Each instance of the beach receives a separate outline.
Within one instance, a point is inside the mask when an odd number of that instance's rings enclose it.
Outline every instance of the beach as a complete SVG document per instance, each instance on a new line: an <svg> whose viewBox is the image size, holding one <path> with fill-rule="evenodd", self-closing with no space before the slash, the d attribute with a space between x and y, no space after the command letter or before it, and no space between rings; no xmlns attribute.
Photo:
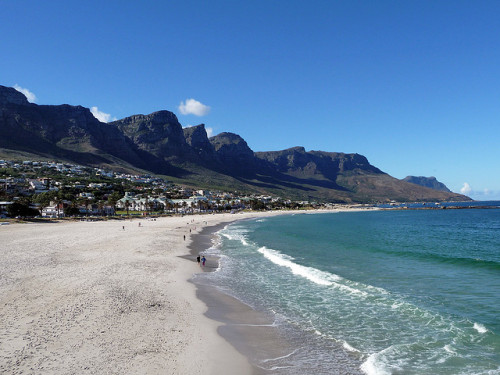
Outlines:
<svg viewBox="0 0 500 375"><path fill-rule="evenodd" d="M3 326L0 331L0 372L13 374L30 373L58 374L65 373L230 374L254 374L258 372L241 353L223 337L223 312L207 317L207 302L216 301L189 281L194 274L203 271L196 262L196 251L192 248L192 237L204 229L238 220L281 213L244 213L234 214L203 215L149 219L12 224L0 226L0 320ZM207 266L216 264L216 260L208 259Z"/></svg>

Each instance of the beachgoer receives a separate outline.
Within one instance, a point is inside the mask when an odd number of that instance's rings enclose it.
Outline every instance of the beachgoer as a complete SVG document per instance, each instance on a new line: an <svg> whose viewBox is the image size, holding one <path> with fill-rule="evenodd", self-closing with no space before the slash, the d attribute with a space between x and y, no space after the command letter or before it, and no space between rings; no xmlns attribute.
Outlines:
<svg viewBox="0 0 500 375"><path fill-rule="evenodd" d="M201 258L199 254L197 257L197 262L199 266L200 264Z"/></svg>
<svg viewBox="0 0 500 375"><path fill-rule="evenodd" d="M126 227L122 226L122 229L125 230L125 228Z"/></svg>
<svg viewBox="0 0 500 375"><path fill-rule="evenodd" d="M206 259L204 255L201 259L202 265L203 266L205 266Z"/></svg>
<svg viewBox="0 0 500 375"><path fill-rule="evenodd" d="M184 234L184 242L186 240L186 236Z"/></svg>

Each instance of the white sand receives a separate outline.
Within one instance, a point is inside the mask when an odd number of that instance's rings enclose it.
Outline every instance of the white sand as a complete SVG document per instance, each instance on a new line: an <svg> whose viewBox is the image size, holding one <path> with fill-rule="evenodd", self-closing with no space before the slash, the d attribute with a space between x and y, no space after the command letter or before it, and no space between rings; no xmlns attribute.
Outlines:
<svg viewBox="0 0 500 375"><path fill-rule="evenodd" d="M97 222L73 222L0 225L0 373L17 374L33 373L54 374L234 374L245 375L254 372L247 359L216 333L219 323L205 317L206 305L195 296L196 286L188 281L200 269L196 263L181 257L189 254L190 233L195 234L204 227L246 218L281 214L268 212L159 218L155 221L147 220Z"/></svg>
<svg viewBox="0 0 500 375"><path fill-rule="evenodd" d="M152 221L145 220L94 222L68 222L49 224L15 224L0 226L0 373L113 374L137 373L154 374L251 374L252 369L247 360L216 332L219 323L205 317L206 306L195 295L195 286L187 281L199 268L196 263L179 257L188 254L189 234L199 232L206 221L209 226L222 222L251 217L258 214L251 213L163 218Z"/></svg>

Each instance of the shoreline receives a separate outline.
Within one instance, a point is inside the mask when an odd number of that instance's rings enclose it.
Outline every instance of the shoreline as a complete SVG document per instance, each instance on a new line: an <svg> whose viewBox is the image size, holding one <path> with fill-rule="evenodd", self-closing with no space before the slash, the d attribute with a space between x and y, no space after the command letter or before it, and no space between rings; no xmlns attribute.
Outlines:
<svg viewBox="0 0 500 375"><path fill-rule="evenodd" d="M264 371L248 361L261 356L258 351L269 350L268 357L288 353L286 343L278 337L269 334L269 320L240 302L220 293L204 289L189 280L200 271L193 254L202 244L203 237L230 222L259 217L312 212L295 211L207 215L95 222L80 221L60 222L55 225L40 223L13 224L0 227L0 318L7 328L0 333L0 373L40 372L57 374L68 373L131 373L144 372L150 374L266 374ZM245 316L245 323L233 324L235 317ZM241 325L255 323L264 324L264 329Z"/></svg>
<svg viewBox="0 0 500 375"><path fill-rule="evenodd" d="M284 331L278 328L281 323L276 324L273 314L257 310L212 284L208 284L205 280L196 278L196 273L189 281L197 287L196 295L207 307L205 316L220 323L217 333L228 342L241 354L247 358L252 367L252 375L262 375L278 373L300 373L300 369L280 362L285 358L293 357L302 351L300 345L310 341L315 335L311 333L306 333L305 341L298 345L297 336L290 338L286 336ZM213 246L212 240L217 232L223 229L226 225L241 221L245 221L261 217L278 216L276 215L260 215L252 217L237 218L228 222L223 222L211 227L207 227L192 236L192 242L189 247L191 260L196 262L196 256ZM357 375L362 373L358 367L353 367L349 361L353 355L344 351L339 344L333 344L334 349L343 351L338 357L341 362L341 373ZM324 210L313 212L293 211L280 213L280 215L309 214L369 211L365 209L355 210ZM213 255L207 256L208 267L199 272L215 272L220 265L218 257ZM338 373L336 368L334 373Z"/></svg>
<svg viewBox="0 0 500 375"><path fill-rule="evenodd" d="M252 375L263 375L271 372L262 366L263 362L288 355L294 350L279 333L275 327L272 318L256 310L237 299L216 288L205 284L202 280L198 279L195 274L189 281L197 287L196 296L208 307L204 315L212 320L222 323L217 329L217 333L231 344L237 351L248 359L252 367ZM246 218L217 224L210 227L206 227L200 232L193 235L191 244L189 245L191 258L195 261L195 257L211 247L214 236L227 225L242 220L250 220ZM214 272L220 265L220 258L211 255L207 260L206 266L202 268L202 272Z"/></svg>

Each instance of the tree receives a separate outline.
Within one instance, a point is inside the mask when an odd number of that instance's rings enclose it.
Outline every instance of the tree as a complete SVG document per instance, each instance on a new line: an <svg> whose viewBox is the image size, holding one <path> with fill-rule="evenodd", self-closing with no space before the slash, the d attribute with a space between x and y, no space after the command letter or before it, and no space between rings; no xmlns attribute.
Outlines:
<svg viewBox="0 0 500 375"><path fill-rule="evenodd" d="M32 217L40 215L39 211L31 208L27 205L21 203L15 202L14 203L8 206L7 209L8 215L11 217Z"/></svg>
<svg viewBox="0 0 500 375"><path fill-rule="evenodd" d="M80 214L80 210L75 206L73 205L65 208L64 211L65 216L76 216Z"/></svg>
<svg viewBox="0 0 500 375"><path fill-rule="evenodd" d="M156 202L153 200L151 201L149 201L149 209L152 213L153 212L156 206Z"/></svg>
<svg viewBox="0 0 500 375"><path fill-rule="evenodd" d="M51 201L53 201L57 199L58 195L56 191L50 191L48 192L44 192L33 196L33 202L40 203L42 207L48 206L49 205Z"/></svg>
<svg viewBox="0 0 500 375"><path fill-rule="evenodd" d="M125 206L127 214L127 216L129 216L129 212L130 202L127 200L125 200Z"/></svg>
<svg viewBox="0 0 500 375"><path fill-rule="evenodd" d="M254 199L250 202L252 210L264 210L266 209L266 205L261 201L256 199Z"/></svg>
<svg viewBox="0 0 500 375"><path fill-rule="evenodd" d="M113 206L114 209L116 209L116 203L121 199L123 195L118 192L119 191L114 191L113 193L108 196L108 203Z"/></svg>

